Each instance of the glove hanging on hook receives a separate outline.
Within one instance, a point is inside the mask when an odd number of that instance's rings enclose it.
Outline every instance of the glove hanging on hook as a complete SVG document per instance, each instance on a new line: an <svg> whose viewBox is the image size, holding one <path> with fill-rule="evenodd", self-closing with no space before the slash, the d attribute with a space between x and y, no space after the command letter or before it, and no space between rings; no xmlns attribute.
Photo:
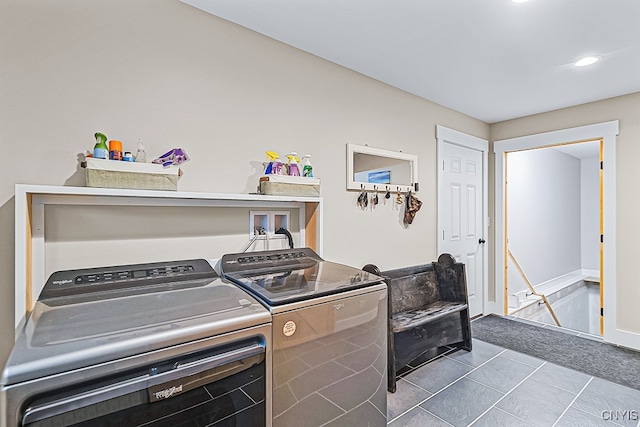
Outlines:
<svg viewBox="0 0 640 427"><path fill-rule="evenodd" d="M364 189L360 194L357 200L358 205L362 208L365 209L368 205L368 195L366 191Z"/></svg>
<svg viewBox="0 0 640 427"><path fill-rule="evenodd" d="M404 223L407 225L412 223L414 218L416 214L420 209L423 203L409 191L406 196L406 206L404 218Z"/></svg>

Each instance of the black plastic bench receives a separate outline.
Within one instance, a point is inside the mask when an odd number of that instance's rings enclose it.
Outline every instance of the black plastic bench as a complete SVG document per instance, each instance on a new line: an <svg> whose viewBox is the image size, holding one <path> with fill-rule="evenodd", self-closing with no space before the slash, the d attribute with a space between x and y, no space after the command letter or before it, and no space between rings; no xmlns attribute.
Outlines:
<svg viewBox="0 0 640 427"><path fill-rule="evenodd" d="M464 264L456 262L450 254L441 254L437 262L381 272L374 264L367 264L362 270L382 276L388 286L389 319L388 326L388 391L396 392L396 372L410 362L428 352L443 346L452 346L471 351L472 346L465 269Z"/></svg>

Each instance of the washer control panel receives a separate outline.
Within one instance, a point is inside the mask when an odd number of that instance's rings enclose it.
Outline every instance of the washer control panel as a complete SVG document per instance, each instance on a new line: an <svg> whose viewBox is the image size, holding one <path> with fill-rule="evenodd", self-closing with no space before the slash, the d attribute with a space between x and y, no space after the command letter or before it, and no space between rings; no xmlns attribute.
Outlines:
<svg viewBox="0 0 640 427"><path fill-rule="evenodd" d="M254 274L260 271L278 271L282 269L299 269L308 268L324 260L309 248L298 248L296 249L290 249L266 251L250 253L245 253L227 254L222 257L220 263L221 271L224 274L241 273L250 273Z"/></svg>

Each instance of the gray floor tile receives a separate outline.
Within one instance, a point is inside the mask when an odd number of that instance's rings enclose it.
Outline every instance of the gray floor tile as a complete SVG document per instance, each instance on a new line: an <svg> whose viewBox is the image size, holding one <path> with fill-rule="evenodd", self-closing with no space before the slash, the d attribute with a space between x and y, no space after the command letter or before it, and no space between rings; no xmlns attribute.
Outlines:
<svg viewBox="0 0 640 427"><path fill-rule="evenodd" d="M473 427L510 427L519 426L524 427L535 426L529 423L499 409L494 407L472 424Z"/></svg>
<svg viewBox="0 0 640 427"><path fill-rule="evenodd" d="M522 419L538 426L552 426L559 418L575 397L576 395L533 379L530 377L510 393L501 401L496 406L501 409Z"/></svg>
<svg viewBox="0 0 640 427"><path fill-rule="evenodd" d="M446 356L447 357L475 368L495 356L504 351L504 349L495 345L474 339L472 345L474 349L470 352L463 350L459 350Z"/></svg>
<svg viewBox="0 0 640 427"><path fill-rule="evenodd" d="M560 419L556 425L556 427L613 427L617 425L611 421L605 420L603 416L597 417L587 413L571 407Z"/></svg>
<svg viewBox="0 0 640 427"><path fill-rule="evenodd" d="M387 414L388 420L392 420L420 403L432 395L432 393L418 387L402 379L396 382L397 389L395 393L387 393Z"/></svg>
<svg viewBox="0 0 640 427"><path fill-rule="evenodd" d="M432 414L419 407L418 407L390 423L389 427L450 427L452 425L438 418Z"/></svg>
<svg viewBox="0 0 640 427"><path fill-rule="evenodd" d="M420 405L423 408L455 426L466 426L486 411L501 398L503 394L480 384L469 379L463 378L454 384L438 393L425 402Z"/></svg>
<svg viewBox="0 0 640 427"><path fill-rule="evenodd" d="M508 358L533 367L538 367L545 363L544 360L531 356L511 350L507 350L500 355L503 357Z"/></svg>
<svg viewBox="0 0 640 427"><path fill-rule="evenodd" d="M587 383L591 377L589 375L556 365L555 364L547 363L535 372L531 377L537 380L557 387L573 393L578 394Z"/></svg>
<svg viewBox="0 0 640 427"><path fill-rule="evenodd" d="M509 391L533 372L535 368L510 359L499 356L492 359L474 371L467 375L467 377L504 393L510 392Z"/></svg>
<svg viewBox="0 0 640 427"><path fill-rule="evenodd" d="M617 423L624 426L636 426L638 422L637 416L640 416L640 391L629 388L598 378L594 378L577 398L572 407L588 413L595 417L612 419ZM624 411L635 411L635 413L625 414Z"/></svg>
<svg viewBox="0 0 640 427"><path fill-rule="evenodd" d="M404 379L434 393L445 387L473 369L469 366L448 358L444 357L433 361L418 369L406 375Z"/></svg>

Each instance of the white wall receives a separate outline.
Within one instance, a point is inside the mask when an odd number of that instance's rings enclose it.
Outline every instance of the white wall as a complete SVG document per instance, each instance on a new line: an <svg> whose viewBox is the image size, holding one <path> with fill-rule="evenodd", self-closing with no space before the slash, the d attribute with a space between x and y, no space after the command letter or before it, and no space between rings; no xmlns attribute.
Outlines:
<svg viewBox="0 0 640 427"><path fill-rule="evenodd" d="M325 212L324 258L358 266L376 262L382 270L435 260L436 209L435 124L442 125L486 139L489 137L489 125L419 98L195 9L176 0L31 0L26 2L0 0L0 145L4 154L4 179L0 182L0 364L5 360L13 342L14 184L84 185L83 172L78 168L77 155L93 147L93 135L97 130L111 138L123 140L126 151L135 148L136 137L144 137L149 158L177 146L185 148L193 159L183 167L180 189L186 191L245 193L255 191L267 150L313 154L314 174L322 179ZM358 193L346 191L346 142L418 154L420 165L420 199L425 203L410 228L402 227L402 213L393 202L363 212L356 204ZM205 248L209 256L239 249L237 245L246 239L248 215L225 216L225 224L237 237L214 246L194 235L189 240ZM168 240L134 252L145 258L161 259L186 255ZM134 212L132 219L108 225L150 227L142 232L152 234L161 222L154 213ZM46 261L82 266L86 258L70 258L62 254L70 243L62 237L50 236L57 254ZM85 221L90 213L73 213L84 219L75 223L80 242L92 239L92 226ZM117 263L120 250L100 257L100 264ZM189 213L184 220L206 221L201 213ZM146 226L142 215L154 215L154 221ZM48 230L67 226L48 222ZM216 234L220 223L203 234ZM182 231L193 232L195 226L186 226Z"/></svg>
<svg viewBox="0 0 640 427"><path fill-rule="evenodd" d="M581 185L581 263L582 269L600 271L600 266L599 252L600 250L600 222L599 171L599 157L581 159L580 163Z"/></svg>
<svg viewBox="0 0 640 427"><path fill-rule="evenodd" d="M528 279L534 286L581 268L580 219L580 161L576 158L552 149L539 149L511 153L507 154L507 174L508 238L509 248L526 274ZM526 285L512 263L509 262L509 294L526 289Z"/></svg>

